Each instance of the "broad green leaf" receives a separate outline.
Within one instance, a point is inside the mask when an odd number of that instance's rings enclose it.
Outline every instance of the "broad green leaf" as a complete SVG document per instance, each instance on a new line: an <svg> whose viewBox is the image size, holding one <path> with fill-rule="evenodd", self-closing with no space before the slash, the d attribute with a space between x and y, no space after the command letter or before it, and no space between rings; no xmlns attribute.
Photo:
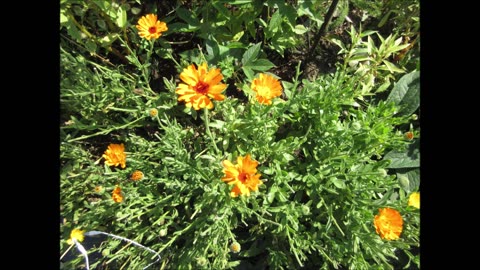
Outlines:
<svg viewBox="0 0 480 270"><path fill-rule="evenodd" d="M200 21L196 18L192 12L184 8L180 7L181 8L178 8L176 13L178 16L179 17L190 25L193 26L198 26L200 25Z"/></svg>
<svg viewBox="0 0 480 270"><path fill-rule="evenodd" d="M243 67L251 68L252 70L263 71L267 71L276 65L274 65L274 64L267 59L257 59L252 63L248 63Z"/></svg>
<svg viewBox="0 0 480 270"><path fill-rule="evenodd" d="M232 17L231 16L231 14L229 10L225 7L224 3L218 2L213 1L212 5L219 11L219 13L228 18Z"/></svg>
<svg viewBox="0 0 480 270"><path fill-rule="evenodd" d="M116 24L121 28L124 28L126 26L127 20L127 14L126 10L122 7L120 7L117 12Z"/></svg>
<svg viewBox="0 0 480 270"><path fill-rule="evenodd" d="M397 177L402 188L402 189L408 193L418 190L420 185L420 172L419 168L415 168L413 169L399 169L397 173Z"/></svg>
<svg viewBox="0 0 480 270"><path fill-rule="evenodd" d="M267 27L267 32L274 33L278 30L280 26L282 21L282 16L281 18L280 11L279 13L278 11L274 13L269 22L268 29Z"/></svg>
<svg viewBox="0 0 480 270"><path fill-rule="evenodd" d="M309 30L308 29L304 27L306 26L300 25L296 25L294 29L293 30L296 34L300 34L300 35L305 33Z"/></svg>
<svg viewBox="0 0 480 270"><path fill-rule="evenodd" d="M420 152L418 147L418 143L412 143L406 151L402 152L395 151L391 151L386 154L383 159L386 160L390 160L391 162L387 168L414 168L420 166Z"/></svg>
<svg viewBox="0 0 480 270"><path fill-rule="evenodd" d="M249 80L253 80L254 76L254 73L252 69L247 67L242 67L242 69L244 73L248 79Z"/></svg>
<svg viewBox="0 0 480 270"><path fill-rule="evenodd" d="M258 43L252 46L243 54L242 61L241 61L243 65L253 62L257 57L260 51L261 42Z"/></svg>
<svg viewBox="0 0 480 270"><path fill-rule="evenodd" d="M402 107L398 113L400 115L408 115L412 113L419 107L420 103L420 71L415 71L405 75L396 83L388 97L386 101L391 101Z"/></svg>

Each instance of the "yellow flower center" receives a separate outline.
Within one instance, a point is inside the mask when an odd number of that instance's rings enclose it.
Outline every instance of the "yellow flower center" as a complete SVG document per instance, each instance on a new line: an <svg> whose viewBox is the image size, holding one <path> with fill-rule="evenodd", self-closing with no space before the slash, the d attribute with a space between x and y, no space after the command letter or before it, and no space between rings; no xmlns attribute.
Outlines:
<svg viewBox="0 0 480 270"><path fill-rule="evenodd" d="M258 86L257 88L257 92L259 96L265 97L269 97L270 93L271 92L269 87L263 86Z"/></svg>
<svg viewBox="0 0 480 270"><path fill-rule="evenodd" d="M153 34L157 32L157 31L156 27L152 26L153 27L149 27L148 32L151 34Z"/></svg>
<svg viewBox="0 0 480 270"><path fill-rule="evenodd" d="M208 93L209 84L205 83L205 82L200 81L194 86L194 90L198 93L204 95Z"/></svg>

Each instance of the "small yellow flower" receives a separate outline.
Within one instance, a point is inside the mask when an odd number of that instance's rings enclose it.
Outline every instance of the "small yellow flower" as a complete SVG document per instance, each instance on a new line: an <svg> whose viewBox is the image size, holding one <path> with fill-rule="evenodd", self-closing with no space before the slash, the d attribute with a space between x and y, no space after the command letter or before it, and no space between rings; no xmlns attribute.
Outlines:
<svg viewBox="0 0 480 270"><path fill-rule="evenodd" d="M250 154L248 154L244 157L239 156L237 159L237 165L232 164L229 160L225 160L221 163L223 164L225 176L220 179L230 185L234 185L233 189L232 189L230 194L232 197L236 197L239 195L244 195L249 196L251 191L258 191L258 186L262 184L262 182L260 179L261 174L256 174L257 170L258 162L250 159Z"/></svg>
<svg viewBox="0 0 480 270"><path fill-rule="evenodd" d="M73 240L74 239L79 242L82 242L84 239L84 231L79 229L73 229L71 232L70 237L67 241L68 244L71 245L74 243Z"/></svg>
<svg viewBox="0 0 480 270"><path fill-rule="evenodd" d="M420 209L420 192L412 192L409 197L408 202L408 206L412 206L418 209Z"/></svg>
<svg viewBox="0 0 480 270"><path fill-rule="evenodd" d="M100 193L103 189L103 187L101 186L95 186L95 190L94 188L95 192Z"/></svg>
<svg viewBox="0 0 480 270"><path fill-rule="evenodd" d="M382 239L391 240L395 240L399 238L401 233L403 229L403 221L402 217L398 211L394 209L388 208L379 209L379 214L374 216L374 226L377 232Z"/></svg>
<svg viewBox="0 0 480 270"><path fill-rule="evenodd" d="M121 190L122 189L118 186L116 186L113 191L112 194L112 199L117 203L119 203L123 201L123 196Z"/></svg>
<svg viewBox="0 0 480 270"><path fill-rule="evenodd" d="M208 70L206 62L196 68L194 64L192 64L185 68L180 75L180 79L184 82L179 84L175 91L179 96L178 101L185 101L185 105L189 108L193 106L196 111L202 108L212 109L214 106L211 99L221 101L225 99L225 95L221 94L226 88L226 84L220 83L223 78L220 69L213 68Z"/></svg>
<svg viewBox="0 0 480 270"><path fill-rule="evenodd" d="M158 114L158 110L155 108L153 108L149 110L149 114L151 118L152 116L152 118L157 116Z"/></svg>
<svg viewBox="0 0 480 270"><path fill-rule="evenodd" d="M124 151L125 148L123 143L121 144L110 144L105 152L102 156L105 160L105 164L109 166L118 166L120 165L122 169L126 167L126 155Z"/></svg>
<svg viewBox="0 0 480 270"><path fill-rule="evenodd" d="M137 170L133 172L130 177L131 180L136 181L142 180L144 176L143 172L139 171L141 170Z"/></svg>
<svg viewBox="0 0 480 270"><path fill-rule="evenodd" d="M241 247L239 243L237 242L233 242L230 246L230 248L231 252L236 253L237 253L241 251Z"/></svg>
<svg viewBox="0 0 480 270"><path fill-rule="evenodd" d="M251 88L256 94L256 98L259 103L267 105L271 105L272 103L271 99L280 96L282 93L282 88L278 80L272 76L267 74L261 73L258 78L256 78L252 81Z"/></svg>
<svg viewBox="0 0 480 270"><path fill-rule="evenodd" d="M152 39L156 39L160 37L162 33L168 30L168 28L165 22L158 21L157 19L157 15L151 14L147 14L146 16L142 16L138 21L138 23L136 27L139 31L139 36L148 40Z"/></svg>

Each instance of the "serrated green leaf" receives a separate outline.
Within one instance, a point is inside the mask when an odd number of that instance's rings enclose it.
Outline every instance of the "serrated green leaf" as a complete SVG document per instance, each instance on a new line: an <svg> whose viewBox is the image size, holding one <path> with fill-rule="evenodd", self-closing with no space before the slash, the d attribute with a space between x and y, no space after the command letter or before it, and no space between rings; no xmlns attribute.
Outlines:
<svg viewBox="0 0 480 270"><path fill-rule="evenodd" d="M400 111L397 113L400 115L408 115L412 113L419 107L420 103L420 71L415 71L410 73L403 76L399 80L395 85L392 90L387 99L387 102L390 101L395 103L401 107Z"/></svg>
<svg viewBox="0 0 480 270"><path fill-rule="evenodd" d="M250 63L254 61L258 55L260 51L261 42L258 43L252 46L248 49L245 52L242 57L242 61L241 61L243 65Z"/></svg>

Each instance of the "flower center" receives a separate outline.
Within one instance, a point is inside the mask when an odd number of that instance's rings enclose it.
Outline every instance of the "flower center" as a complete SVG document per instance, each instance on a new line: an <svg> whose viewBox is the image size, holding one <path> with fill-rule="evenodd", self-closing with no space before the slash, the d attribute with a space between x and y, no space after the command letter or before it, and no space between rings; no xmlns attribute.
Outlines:
<svg viewBox="0 0 480 270"><path fill-rule="evenodd" d="M202 94L203 94L203 95L208 93L208 91L209 85L207 83L200 81L194 86L194 89L197 93Z"/></svg>
<svg viewBox="0 0 480 270"><path fill-rule="evenodd" d="M258 95L264 97L268 97L270 95L270 91L271 92L269 87L263 86L259 86L257 89L257 91Z"/></svg>
<svg viewBox="0 0 480 270"><path fill-rule="evenodd" d="M246 178L247 178L247 174L243 172L241 172L238 176L238 178L242 183L245 182Z"/></svg>
<svg viewBox="0 0 480 270"><path fill-rule="evenodd" d="M157 32L157 31L156 27L149 27L148 32L151 34L153 34Z"/></svg>

